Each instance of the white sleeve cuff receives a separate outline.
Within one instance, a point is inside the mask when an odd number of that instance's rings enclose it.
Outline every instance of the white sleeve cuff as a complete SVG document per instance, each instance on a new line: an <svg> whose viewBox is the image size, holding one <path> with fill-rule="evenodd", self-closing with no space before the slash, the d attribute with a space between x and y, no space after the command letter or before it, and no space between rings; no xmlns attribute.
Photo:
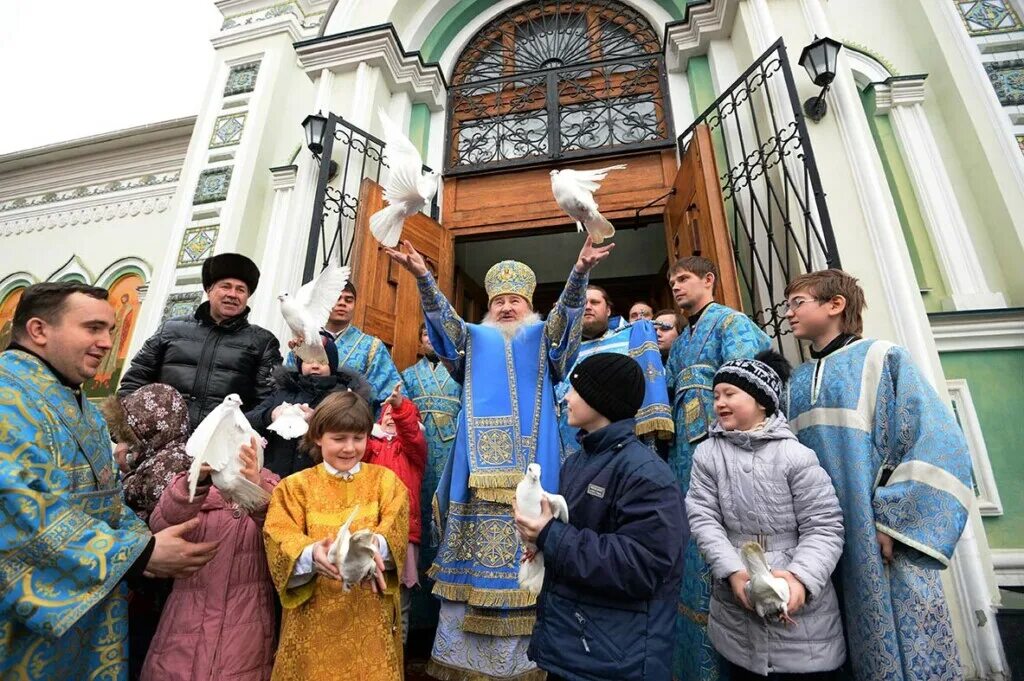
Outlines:
<svg viewBox="0 0 1024 681"><path fill-rule="evenodd" d="M307 583L313 579L315 575L313 564L313 554L314 544L309 544L301 553L296 563L291 576L287 584L287 588L294 588Z"/></svg>
<svg viewBox="0 0 1024 681"><path fill-rule="evenodd" d="M386 568L393 568L395 565L389 546L385 537L379 534L375 534L375 536L378 540L378 544L380 548L379 552L382 560Z"/></svg>

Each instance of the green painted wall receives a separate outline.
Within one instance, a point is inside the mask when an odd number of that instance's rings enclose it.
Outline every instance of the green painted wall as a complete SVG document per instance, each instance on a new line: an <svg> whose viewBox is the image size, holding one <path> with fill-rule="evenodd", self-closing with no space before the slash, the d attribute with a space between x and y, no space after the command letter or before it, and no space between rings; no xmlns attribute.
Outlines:
<svg viewBox="0 0 1024 681"><path fill-rule="evenodd" d="M876 116L875 91L871 88L861 92L861 98L872 134L881 159L886 178L894 201L925 307L928 312L942 311L942 302L948 295L942 274L906 167L898 146L889 116Z"/></svg>
<svg viewBox="0 0 1024 681"><path fill-rule="evenodd" d="M427 105L423 103L416 103L412 105L409 130L409 135L410 139L420 152L421 156L426 159L429 140L430 128L430 111Z"/></svg>
<svg viewBox="0 0 1024 681"><path fill-rule="evenodd" d="M1007 549L1024 547L1024 457L1021 452L1024 441L1024 393L1021 389L1024 378L1024 350L1000 350L939 353L946 379L959 378L967 381L982 430L1004 512L1002 516L982 518L991 548Z"/></svg>

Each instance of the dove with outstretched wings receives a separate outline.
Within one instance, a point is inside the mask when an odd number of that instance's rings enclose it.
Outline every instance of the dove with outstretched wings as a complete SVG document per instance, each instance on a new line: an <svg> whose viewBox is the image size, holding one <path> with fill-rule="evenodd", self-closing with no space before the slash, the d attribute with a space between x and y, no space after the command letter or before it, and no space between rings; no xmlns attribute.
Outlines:
<svg viewBox="0 0 1024 681"><path fill-rule="evenodd" d="M320 330L328 320L330 313L350 278L351 270L348 266L339 266L331 264L322 271L317 277L300 288L294 296L284 293L278 296L281 306L281 312L292 333L303 342L294 348L295 355L302 361L327 365L328 359L320 338Z"/></svg>
<svg viewBox="0 0 1024 681"><path fill-rule="evenodd" d="M579 232L588 231L594 245L600 244L605 240L612 237L615 232L614 226L600 213L593 195L601 186L599 182L604 180L611 171L626 169L625 163L592 170L579 170L567 169L550 171L552 192L558 206L575 221Z"/></svg>

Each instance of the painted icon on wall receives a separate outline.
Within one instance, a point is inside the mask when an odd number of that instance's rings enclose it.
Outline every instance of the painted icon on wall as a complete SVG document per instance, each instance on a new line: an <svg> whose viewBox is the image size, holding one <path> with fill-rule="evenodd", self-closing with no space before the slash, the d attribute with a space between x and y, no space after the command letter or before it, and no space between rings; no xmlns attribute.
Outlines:
<svg viewBox="0 0 1024 681"><path fill-rule="evenodd" d="M101 363L94 378L83 384L83 391L88 398L104 397L114 393L125 365L133 331L139 315L141 306L137 289L145 283L138 274L128 274L118 279L109 288L109 300L115 311L115 324L112 334L112 347Z"/></svg>
<svg viewBox="0 0 1024 681"><path fill-rule="evenodd" d="M12 324L14 313L18 303L21 298L25 287L21 287L13 290L6 295L0 304L0 350L6 349L11 340Z"/></svg>

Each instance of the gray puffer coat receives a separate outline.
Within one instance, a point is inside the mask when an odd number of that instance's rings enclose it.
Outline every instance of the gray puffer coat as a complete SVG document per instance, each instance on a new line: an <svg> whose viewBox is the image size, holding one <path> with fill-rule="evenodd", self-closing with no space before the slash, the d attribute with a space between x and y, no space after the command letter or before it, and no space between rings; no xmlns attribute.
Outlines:
<svg viewBox="0 0 1024 681"><path fill-rule="evenodd" d="M843 516L832 482L813 451L799 443L782 414L776 414L758 431L725 431L716 423L708 439L696 449L686 504L691 531L714 576L708 634L717 651L730 661L757 674L822 672L836 669L845 661L845 646L837 598L830 578L843 550ZM806 586L807 603L792 616L797 625L787 625L770 616L767 621L742 606L733 596L727 577L744 568L737 548L746 542L760 540L771 568L788 570Z"/></svg>

